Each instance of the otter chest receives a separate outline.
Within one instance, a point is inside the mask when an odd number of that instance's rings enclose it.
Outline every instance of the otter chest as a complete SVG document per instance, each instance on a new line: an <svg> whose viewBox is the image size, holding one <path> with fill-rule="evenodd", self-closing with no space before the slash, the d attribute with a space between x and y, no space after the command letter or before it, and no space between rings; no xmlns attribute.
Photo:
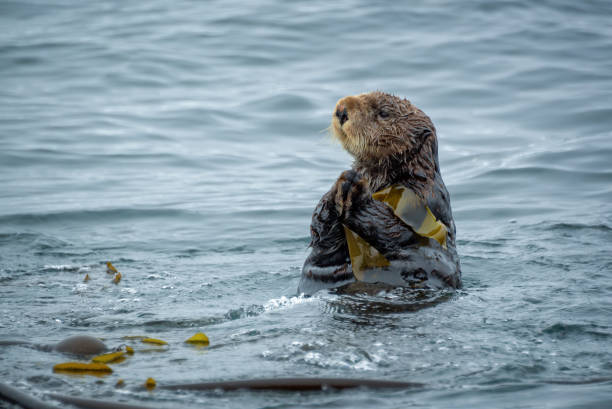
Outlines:
<svg viewBox="0 0 612 409"><path fill-rule="evenodd" d="M378 191L372 195L373 199L384 202L392 208L396 216L413 229L416 234L424 238L435 240L441 247L446 248L448 229L441 221L437 220L427 205L410 189L402 185L394 185ZM354 275L358 280L362 280L365 271L369 269L386 267L390 265L386 257L356 233L344 225L344 230ZM427 239L426 243L431 242Z"/></svg>

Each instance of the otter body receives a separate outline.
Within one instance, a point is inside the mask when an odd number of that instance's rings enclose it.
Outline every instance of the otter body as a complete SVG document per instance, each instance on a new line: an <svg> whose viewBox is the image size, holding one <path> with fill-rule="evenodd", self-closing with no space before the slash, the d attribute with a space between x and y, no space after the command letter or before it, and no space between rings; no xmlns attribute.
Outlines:
<svg viewBox="0 0 612 409"><path fill-rule="evenodd" d="M438 161L436 131L429 117L407 100L380 92L344 97L337 103L332 118L332 133L355 159L351 170L343 172L328 192L324 194L314 211L311 226L311 252L304 263L298 293L312 294L318 290L345 286L358 281L416 288L459 288L461 284L460 264L455 245L455 229L448 192L441 177ZM425 235L389 204L371 197L385 188L408 191L442 229L444 237L440 239L439 230L436 237ZM356 256L354 242L349 235L369 246L364 253L375 253L381 263L361 266L361 256Z"/></svg>

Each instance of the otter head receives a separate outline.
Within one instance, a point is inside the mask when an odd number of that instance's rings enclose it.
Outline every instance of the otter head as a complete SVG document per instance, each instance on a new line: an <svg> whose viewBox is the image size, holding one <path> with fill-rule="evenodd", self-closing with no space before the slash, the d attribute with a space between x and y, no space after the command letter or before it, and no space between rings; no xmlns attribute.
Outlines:
<svg viewBox="0 0 612 409"><path fill-rule="evenodd" d="M386 162L391 158L397 158L404 162L411 160L413 156L423 154L437 155L437 146L434 126L428 116L405 99L377 91L360 95L344 97L337 102L332 119L332 130L334 137L340 141L345 149L360 163L377 163ZM424 152L420 152L426 144L429 148ZM430 160L437 162L437 157Z"/></svg>

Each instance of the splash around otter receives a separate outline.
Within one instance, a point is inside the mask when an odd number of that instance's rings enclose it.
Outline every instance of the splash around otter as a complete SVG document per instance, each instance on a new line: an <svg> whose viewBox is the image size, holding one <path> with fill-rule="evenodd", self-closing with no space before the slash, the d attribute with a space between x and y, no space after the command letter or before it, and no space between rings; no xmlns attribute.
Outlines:
<svg viewBox="0 0 612 409"><path fill-rule="evenodd" d="M338 101L332 115L332 134L354 158L352 168L342 173L329 191L322 197L313 214L311 226L311 251L304 264L298 293L312 294L321 289L348 286L356 281L419 288L459 288L461 284L460 265L455 243L456 231L450 204L450 197L440 174L435 127L428 116L405 99L381 92L373 92L344 98Z"/></svg>

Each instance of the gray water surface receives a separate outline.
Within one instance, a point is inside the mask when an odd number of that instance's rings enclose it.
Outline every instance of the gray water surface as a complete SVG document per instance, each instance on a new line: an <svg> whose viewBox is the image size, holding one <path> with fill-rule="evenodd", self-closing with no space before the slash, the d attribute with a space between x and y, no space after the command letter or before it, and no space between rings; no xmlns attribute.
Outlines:
<svg viewBox="0 0 612 409"><path fill-rule="evenodd" d="M102 337L111 348L130 342L138 351L103 378L54 374L52 366L74 358L28 346L0 346L0 379L38 397L57 393L165 407L276 408L288 407L419 408L603 408L612 405L612 9L610 1L421 1L413 2L319 1L97 2L24 0L0 4L0 340L19 339L46 346L76 333ZM451 195L465 288L454 293L420 295L400 290L371 296L345 296L323 293L308 299L295 294L308 243L310 216L317 202L352 160L326 132L337 98L377 89L407 97L431 117L438 130L442 173ZM144 391L138 387L150 376L160 384L201 381L295 376L374 378L424 383L426 387L401 391L370 390L293 393ZM163 352L143 351L147 347L122 337L146 334L170 342ZM182 342L199 330L212 340L208 349L193 349ZM110 260L124 276L117 286L105 271ZM113 387L120 377L127 387Z"/></svg>

